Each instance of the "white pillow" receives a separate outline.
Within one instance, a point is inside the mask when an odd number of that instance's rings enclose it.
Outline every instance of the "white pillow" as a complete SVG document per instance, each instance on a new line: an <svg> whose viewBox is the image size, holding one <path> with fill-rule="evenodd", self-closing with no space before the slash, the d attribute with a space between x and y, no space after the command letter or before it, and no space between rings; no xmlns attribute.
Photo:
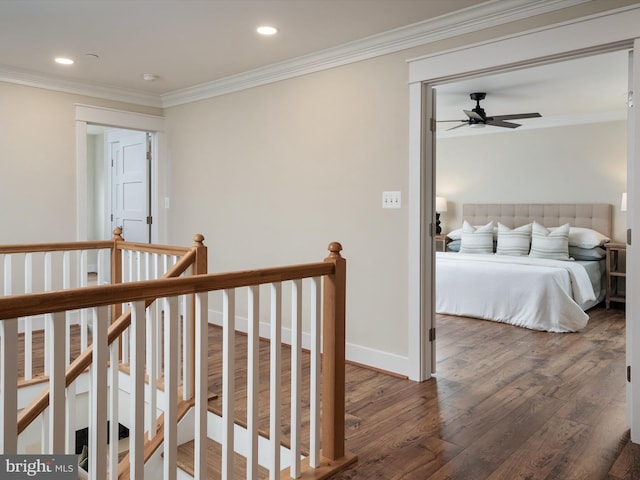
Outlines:
<svg viewBox="0 0 640 480"><path fill-rule="evenodd" d="M569 237L568 241L570 246L574 246L582 248L593 248L601 246L610 241L610 238L592 229L581 227L570 227L569 232Z"/></svg>
<svg viewBox="0 0 640 480"><path fill-rule="evenodd" d="M460 253L483 254L493 254L493 229L494 231L493 221L484 226L478 227L471 226L467 221L464 221L462 231L461 240Z"/></svg>
<svg viewBox="0 0 640 480"><path fill-rule="evenodd" d="M461 240L463 231L463 228L458 228L446 234L446 235L449 239L453 241L457 240ZM497 237L497 227L493 226L493 231L494 241ZM485 226L479 226L477 225L473 227L476 228L481 228ZM463 221L467 223L469 222L465 221Z"/></svg>
<svg viewBox="0 0 640 480"><path fill-rule="evenodd" d="M498 222L498 234L496 255L525 256L529 254L531 242L532 223L512 229Z"/></svg>
<svg viewBox="0 0 640 480"><path fill-rule="evenodd" d="M462 236L463 230L462 228L458 228L446 234L446 235L451 241L460 240Z"/></svg>
<svg viewBox="0 0 640 480"><path fill-rule="evenodd" d="M551 230L534 221L532 229L532 241L529 256L533 257L563 260L570 260L568 252L569 223Z"/></svg>

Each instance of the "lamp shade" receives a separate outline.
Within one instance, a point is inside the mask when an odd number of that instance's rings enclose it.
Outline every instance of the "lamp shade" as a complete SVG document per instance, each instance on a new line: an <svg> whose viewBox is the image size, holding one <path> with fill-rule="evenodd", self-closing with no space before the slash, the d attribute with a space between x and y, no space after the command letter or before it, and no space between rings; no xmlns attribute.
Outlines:
<svg viewBox="0 0 640 480"><path fill-rule="evenodd" d="M624 212L627 211L627 192L623 192L625 193L622 193L621 203L620 210Z"/></svg>
<svg viewBox="0 0 640 480"><path fill-rule="evenodd" d="M447 210L447 201L445 197L436 197L435 200L435 211L438 212L446 212Z"/></svg>

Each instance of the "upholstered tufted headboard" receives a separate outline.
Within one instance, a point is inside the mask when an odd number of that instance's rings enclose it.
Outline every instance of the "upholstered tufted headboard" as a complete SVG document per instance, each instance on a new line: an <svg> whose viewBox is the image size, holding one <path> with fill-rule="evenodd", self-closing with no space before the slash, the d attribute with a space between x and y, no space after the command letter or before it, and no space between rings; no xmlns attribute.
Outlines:
<svg viewBox="0 0 640 480"><path fill-rule="evenodd" d="M535 221L547 227L555 227L568 223L572 226L590 228L610 237L612 233L612 206L608 204L463 204L463 219L474 225L482 225L492 221L499 222L511 228L517 227Z"/></svg>

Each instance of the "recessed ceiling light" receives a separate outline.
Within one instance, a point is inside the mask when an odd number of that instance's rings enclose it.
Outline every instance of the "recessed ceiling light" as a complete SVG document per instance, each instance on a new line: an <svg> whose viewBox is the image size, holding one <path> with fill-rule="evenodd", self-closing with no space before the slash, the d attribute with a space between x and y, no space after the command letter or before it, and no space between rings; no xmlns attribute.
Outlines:
<svg viewBox="0 0 640 480"><path fill-rule="evenodd" d="M269 36L270 35L275 35L279 31L277 27L266 25L261 26L257 27L256 31L260 34Z"/></svg>
<svg viewBox="0 0 640 480"><path fill-rule="evenodd" d="M74 64L74 61L72 59L63 57L57 57L56 59L55 57L55 62L59 64L66 65L70 65Z"/></svg>

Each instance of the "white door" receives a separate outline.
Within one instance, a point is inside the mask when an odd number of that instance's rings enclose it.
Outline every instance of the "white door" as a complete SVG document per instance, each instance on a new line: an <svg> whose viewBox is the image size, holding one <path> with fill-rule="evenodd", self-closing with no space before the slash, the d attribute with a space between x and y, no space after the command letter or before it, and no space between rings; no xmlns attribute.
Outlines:
<svg viewBox="0 0 640 480"><path fill-rule="evenodd" d="M111 219L112 229L116 227L122 228L124 239L128 241L150 243L150 230L151 223L149 195L149 181L150 167L149 136L146 132L117 130L108 134L108 142L111 159Z"/></svg>

